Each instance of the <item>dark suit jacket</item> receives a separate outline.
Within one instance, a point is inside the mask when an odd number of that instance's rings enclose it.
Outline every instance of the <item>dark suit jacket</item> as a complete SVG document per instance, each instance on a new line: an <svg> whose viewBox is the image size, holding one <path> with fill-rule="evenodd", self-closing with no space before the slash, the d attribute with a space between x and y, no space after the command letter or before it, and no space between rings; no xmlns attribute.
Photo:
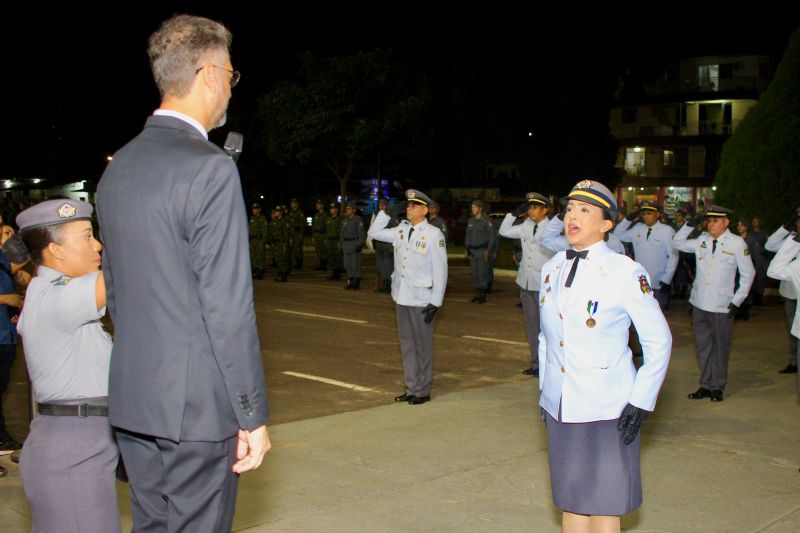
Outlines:
<svg viewBox="0 0 800 533"><path fill-rule="evenodd" d="M109 414L112 425L134 432L179 441L219 441L233 436L239 428L253 429L266 423L268 413L265 384L254 312L248 242L248 226L238 172L232 159L185 121L169 116L150 116L143 131L115 154L100 182L97 194L97 209L103 245L103 267L108 294L108 306L115 329L109 384Z"/></svg>

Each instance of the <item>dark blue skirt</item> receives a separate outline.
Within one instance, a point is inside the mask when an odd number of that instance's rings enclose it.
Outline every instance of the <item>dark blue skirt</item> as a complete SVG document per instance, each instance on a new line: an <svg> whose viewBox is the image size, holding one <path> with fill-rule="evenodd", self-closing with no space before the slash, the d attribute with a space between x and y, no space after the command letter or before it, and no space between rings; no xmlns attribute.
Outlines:
<svg viewBox="0 0 800 533"><path fill-rule="evenodd" d="M642 504L642 491L640 471L640 435L628 446L622 442L622 433L617 430L618 419L583 423L562 423L547 414L548 450L552 491L554 503L561 510L577 514L590 515L621 516L637 508Z"/></svg>

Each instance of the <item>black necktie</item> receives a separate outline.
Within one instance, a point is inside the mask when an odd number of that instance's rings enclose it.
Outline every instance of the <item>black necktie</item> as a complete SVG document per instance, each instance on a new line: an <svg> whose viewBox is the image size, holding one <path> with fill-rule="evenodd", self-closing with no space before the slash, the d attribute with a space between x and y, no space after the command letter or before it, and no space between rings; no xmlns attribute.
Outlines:
<svg viewBox="0 0 800 533"><path fill-rule="evenodd" d="M409 230L408 235L408 241L406 242L410 242L412 234L413 234L414 229L412 226Z"/></svg>
<svg viewBox="0 0 800 533"><path fill-rule="evenodd" d="M717 240L715 238L712 242L712 256L715 252L717 244Z"/></svg>
<svg viewBox="0 0 800 533"><path fill-rule="evenodd" d="M580 252L573 250L566 250L566 256L567 260L574 260L566 282L564 287L571 287L573 281L576 273L578 263L580 259L586 259L588 255L588 250L584 250Z"/></svg>
<svg viewBox="0 0 800 533"><path fill-rule="evenodd" d="M650 238L649 237L652 231L652 228L648 228L647 234L646 236L646 240Z"/></svg>
<svg viewBox="0 0 800 533"><path fill-rule="evenodd" d="M538 228L538 224L535 224L533 230L533 236L535 236Z"/></svg>

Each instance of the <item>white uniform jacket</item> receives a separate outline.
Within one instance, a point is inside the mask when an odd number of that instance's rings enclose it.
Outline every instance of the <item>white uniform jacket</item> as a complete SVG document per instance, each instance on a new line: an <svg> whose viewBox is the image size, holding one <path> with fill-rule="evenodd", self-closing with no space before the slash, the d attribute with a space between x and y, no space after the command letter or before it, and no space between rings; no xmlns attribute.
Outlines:
<svg viewBox="0 0 800 533"><path fill-rule="evenodd" d="M782 245L771 262L767 271L768 276L774 278L791 285L796 292L800 294L800 244L792 238L784 240ZM796 337L800 337L800 305L796 310L791 330L792 335Z"/></svg>
<svg viewBox="0 0 800 533"><path fill-rule="evenodd" d="M394 244L394 271L392 275L392 297L397 304L408 306L423 307L429 304L441 307L447 282L448 271L445 238L440 230L424 220L416 225L409 241L408 237L411 223L405 219L397 227L386 229L391 217L384 212L380 212L368 231L368 235L373 239Z"/></svg>
<svg viewBox="0 0 800 533"><path fill-rule="evenodd" d="M580 259L572 287L563 287L574 260L567 260L565 252L558 252L542 269L543 280L540 290L540 310L541 332L539 336L540 405L556 419L560 405L563 422L574 423L617 419L627 403L653 412L659 390L665 378L671 352L672 338L668 325L655 298L644 268L627 257L614 252L602 241L590 247L587 259ZM644 365L636 372L628 342L628 334L631 320L636 327L644 353ZM594 321L594 328L586 324L589 317Z"/></svg>
<svg viewBox="0 0 800 533"><path fill-rule="evenodd" d="M564 227L563 221L554 216L549 222L541 239L541 244L547 248L554 252L564 251L570 248L567 237L563 234ZM606 245L615 253L625 254L625 250L624 246L617 236L609 231Z"/></svg>
<svg viewBox="0 0 800 533"><path fill-rule="evenodd" d="M777 253L786 239L792 240L796 232L786 230L785 228L781 226L774 232L770 235L765 245L766 250L773 253ZM781 280L779 291L781 296L788 299L797 299L798 292L792 283L787 280Z"/></svg>
<svg viewBox="0 0 800 533"><path fill-rule="evenodd" d="M632 243L636 262L640 263L647 271L654 287L658 288L662 282L668 285L671 283L679 261L679 253L673 248L672 241L675 231L669 226L657 221L651 228L641 222L631 228L631 221L623 220L616 226L619 231L617 235L621 241ZM652 230L648 238L648 229Z"/></svg>
<svg viewBox="0 0 800 533"><path fill-rule="evenodd" d="M520 239L522 247L522 260L519 266L516 282L520 288L531 291L538 291L541 283L541 267L552 257L553 252L541 245L541 238L549 221L548 217L539 222L536 235L532 235L535 224L529 217L523 223L513 226L516 217L510 213L505 216L498 232L504 237L514 239Z"/></svg>
<svg viewBox="0 0 800 533"><path fill-rule="evenodd" d="M689 302L695 307L708 312L727 313L729 304L740 306L746 299L755 276L755 270L746 243L741 237L734 235L727 229L717 240L716 252L713 251L713 237L705 231L697 239L688 239L688 235L695 229L685 224L673 237L674 249L696 255L696 277L693 284ZM739 286L734 294L735 276L738 268L739 274Z"/></svg>

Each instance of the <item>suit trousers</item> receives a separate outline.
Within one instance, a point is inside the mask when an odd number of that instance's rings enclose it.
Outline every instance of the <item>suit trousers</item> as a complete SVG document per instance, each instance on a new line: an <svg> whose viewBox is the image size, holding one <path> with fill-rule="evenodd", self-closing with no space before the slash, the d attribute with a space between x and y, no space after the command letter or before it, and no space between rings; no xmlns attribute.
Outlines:
<svg viewBox="0 0 800 533"><path fill-rule="evenodd" d="M423 307L406 306L397 304L397 321L403 367L405 388L408 394L420 397L430 395L432 387L433 371L433 332L436 319L432 320L430 324L424 324Z"/></svg>
<svg viewBox="0 0 800 533"><path fill-rule="evenodd" d="M789 364L797 366L798 360L798 338L791 334L791 330L795 314L797 303L797 299L792 299L784 298L784 307L787 325L789 332L790 353L789 360Z"/></svg>
<svg viewBox="0 0 800 533"><path fill-rule="evenodd" d="M733 326L733 318L726 313L718 313L705 311L695 307L692 313L692 320L698 360L700 371L700 386L710 390L724 390L727 382L728 364L730 352Z"/></svg>
<svg viewBox="0 0 800 533"><path fill-rule="evenodd" d="M117 438L129 477L131 493L131 509L134 533L168 533L210 532L217 533L230 532L234 515L238 482L238 477L231 469L236 460L237 436L218 442L195 442L191 441L175 442L165 439L138 434L118 429Z"/></svg>
<svg viewBox="0 0 800 533"><path fill-rule="evenodd" d="M389 280L394 270L393 257L394 253L392 249L385 251L376 249L375 253L378 269L380 273L381 280Z"/></svg>
<svg viewBox="0 0 800 533"><path fill-rule="evenodd" d="M522 305L525 329L531 353L532 365L532 369L538 369L539 365L538 360L538 351L539 343L538 336L540 331L539 314L539 292L527 290L520 288L520 300Z"/></svg>
<svg viewBox="0 0 800 533"><path fill-rule="evenodd" d="M476 248L469 250L470 267L472 272L474 289L485 290L488 288L488 278L489 262L484 257L485 248Z"/></svg>

